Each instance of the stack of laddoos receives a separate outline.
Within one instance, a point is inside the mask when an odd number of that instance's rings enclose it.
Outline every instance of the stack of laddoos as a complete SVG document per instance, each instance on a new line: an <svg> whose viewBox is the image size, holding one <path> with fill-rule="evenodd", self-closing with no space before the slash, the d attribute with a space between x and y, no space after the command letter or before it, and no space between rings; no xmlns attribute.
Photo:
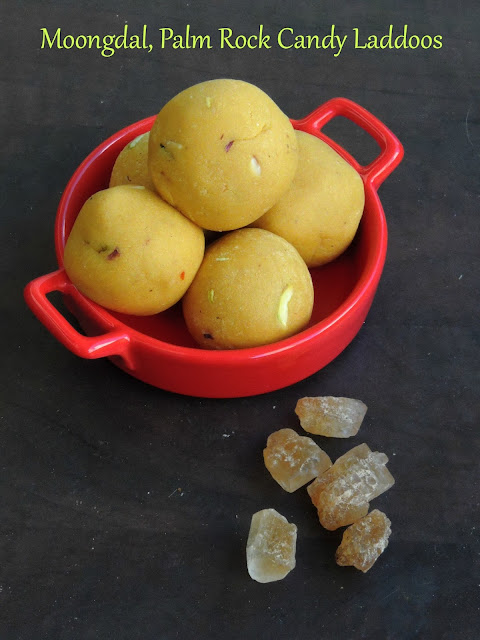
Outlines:
<svg viewBox="0 0 480 640"><path fill-rule="evenodd" d="M111 174L110 187L91 196L81 209L65 247L64 264L69 278L82 293L108 309L134 315L152 315L163 311L183 299L183 314L189 331L200 346L219 350L265 345L297 333L309 323L313 306L313 288L309 270L335 259L349 246L356 232L364 208L364 187L359 174L324 142L310 134L295 131L288 118L262 90L244 81L222 79L200 83L176 95L159 113L151 130L129 143L119 155ZM205 237L221 235L205 249Z"/></svg>

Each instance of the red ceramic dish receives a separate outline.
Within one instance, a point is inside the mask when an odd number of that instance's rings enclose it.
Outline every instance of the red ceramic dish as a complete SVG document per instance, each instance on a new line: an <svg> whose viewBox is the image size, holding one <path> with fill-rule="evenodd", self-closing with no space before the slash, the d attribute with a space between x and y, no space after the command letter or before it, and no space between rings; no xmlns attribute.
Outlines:
<svg viewBox="0 0 480 640"><path fill-rule="evenodd" d="M395 136L375 117L357 104L342 98L334 98L303 119L292 121L295 128L314 134L328 143L358 171L364 180L366 200L364 214L354 242L342 256L329 265L311 270L315 293L315 303L312 319L307 329L292 337L266 346L230 351L209 351L197 348L186 330L179 305L153 317L135 317L108 311L83 296L69 280L63 268L63 255L66 239L83 204L90 195L107 187L112 167L118 154L129 141L151 128L154 117L147 118L122 130L97 147L76 170L68 184L60 202L55 223L55 241L59 270L35 279L25 287L25 299L34 314L59 341L74 353L85 358L106 357L132 376L163 389L183 394L202 397L238 397L260 394L288 386L318 371L330 362L350 343L361 327L370 307L384 266L387 244L387 228L383 209L377 193L378 187L400 162L403 156L402 146ZM362 166L341 147L322 133L322 127L335 116L344 116L360 126L374 138L380 147L380 155L367 166ZM49 301L46 294L60 290L68 307L78 320L86 335L80 334Z"/></svg>

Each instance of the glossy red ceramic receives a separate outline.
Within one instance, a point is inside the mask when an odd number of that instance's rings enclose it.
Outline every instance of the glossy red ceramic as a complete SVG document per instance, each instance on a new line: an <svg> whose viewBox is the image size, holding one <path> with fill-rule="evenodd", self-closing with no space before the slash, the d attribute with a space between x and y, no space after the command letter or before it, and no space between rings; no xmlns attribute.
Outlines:
<svg viewBox="0 0 480 640"><path fill-rule="evenodd" d="M25 287L25 300L36 316L59 341L74 353L85 358L107 357L130 375L165 390L200 397L236 397L260 394L282 388L307 377L327 365L350 343L361 327L370 307L384 266L387 244L387 228L384 213L377 192L378 187L400 162L403 156L402 145L383 123L360 106L346 99L334 98L303 119L292 121L295 128L314 134L328 143L361 174L365 187L365 209L358 232L350 248L331 264L311 270L315 293L315 303L312 319L307 329L292 337L266 346L230 351L210 351L197 348L186 330L179 305L156 316L144 317L129 316L108 311L83 296L69 280L63 268L63 253L66 240L78 213L86 199L95 192L107 187L112 167L119 152L132 139L151 128L154 117L147 118L124 129L105 141L89 155L73 174L60 201L55 224L55 241L59 270L33 280ZM367 166L362 166L340 146L322 133L322 127L336 116L346 117L361 127L376 140L380 148L380 155ZM61 291L68 307L78 320L86 335L80 334L46 297L52 291Z"/></svg>

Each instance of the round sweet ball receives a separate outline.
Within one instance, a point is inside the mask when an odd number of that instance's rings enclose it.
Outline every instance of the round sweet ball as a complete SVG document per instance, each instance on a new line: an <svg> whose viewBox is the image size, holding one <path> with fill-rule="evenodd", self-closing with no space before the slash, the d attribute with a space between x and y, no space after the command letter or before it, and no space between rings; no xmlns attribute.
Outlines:
<svg viewBox="0 0 480 640"><path fill-rule="evenodd" d="M184 90L167 103L157 116L151 131L149 147L149 166L151 176L158 192L164 199L201 227L216 231L234 230L247 225L267 211L287 190L294 176L298 160L296 136L289 119L263 91L250 83L229 79L220 79L201 83Z"/></svg>
<svg viewBox="0 0 480 640"><path fill-rule="evenodd" d="M202 264L192 284L183 299L183 313L188 330L201 347L212 349L232 349L259 346L280 340L298 332L308 324L313 308L313 288L310 274L304 262L294 247L282 238L265 230L247 228L228 233L208 247Z"/></svg>
<svg viewBox="0 0 480 640"><path fill-rule="evenodd" d="M357 171L327 144L315 136L301 131L296 131L299 151L299 162L295 177L289 189L279 201L266 213L252 224L253 226L265 229L280 235L294 245L309 267L316 267L331 261L341 254L351 243L356 233L364 208L365 197L363 181Z"/></svg>
<svg viewBox="0 0 480 640"><path fill-rule="evenodd" d="M181 298L192 281L201 263L204 253L204 235L202 230L152 192L141 186L117 186L96 193L87 200L79 213L65 246L64 265L69 278L82 293L99 304L111 310L134 315L153 315L173 305Z"/></svg>
<svg viewBox="0 0 480 640"><path fill-rule="evenodd" d="M155 192L155 187L149 173L148 166L148 156L149 132L147 132L138 136L126 145L119 154L115 162L111 175L109 185L110 187L122 185L138 185L143 186Z"/></svg>

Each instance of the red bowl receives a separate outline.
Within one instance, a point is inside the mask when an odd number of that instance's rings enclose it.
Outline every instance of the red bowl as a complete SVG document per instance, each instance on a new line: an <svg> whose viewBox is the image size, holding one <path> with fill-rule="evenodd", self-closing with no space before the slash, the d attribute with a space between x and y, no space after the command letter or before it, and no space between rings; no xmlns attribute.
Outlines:
<svg viewBox="0 0 480 640"><path fill-rule="evenodd" d="M25 288L25 299L34 314L60 342L74 353L85 358L106 357L129 374L159 388L183 394L202 397L239 397L259 394L285 387L309 376L327 365L350 343L361 327L370 307L384 266L387 244L387 228L383 209L377 193L378 187L400 162L403 156L403 148L395 136L375 117L357 104L342 98L334 98L303 119L291 121L295 128L316 135L330 145L361 174L365 187L365 210L356 236L350 248L334 262L311 270L315 293L314 311L309 326L295 336L266 346L229 351L209 351L198 348L188 333L182 317L180 305L151 317L137 317L109 311L83 296L69 280L63 268L63 253L66 240L81 207L90 195L107 187L115 159L128 142L151 128L154 117L147 118L122 130L97 147L82 163L72 176L60 201L55 224L55 242L59 270L32 280ZM367 166L362 166L340 146L321 132L322 127L335 116L344 116L361 127L376 140L381 154ZM46 294L60 290L68 308L78 320L86 335L80 334L49 301Z"/></svg>

